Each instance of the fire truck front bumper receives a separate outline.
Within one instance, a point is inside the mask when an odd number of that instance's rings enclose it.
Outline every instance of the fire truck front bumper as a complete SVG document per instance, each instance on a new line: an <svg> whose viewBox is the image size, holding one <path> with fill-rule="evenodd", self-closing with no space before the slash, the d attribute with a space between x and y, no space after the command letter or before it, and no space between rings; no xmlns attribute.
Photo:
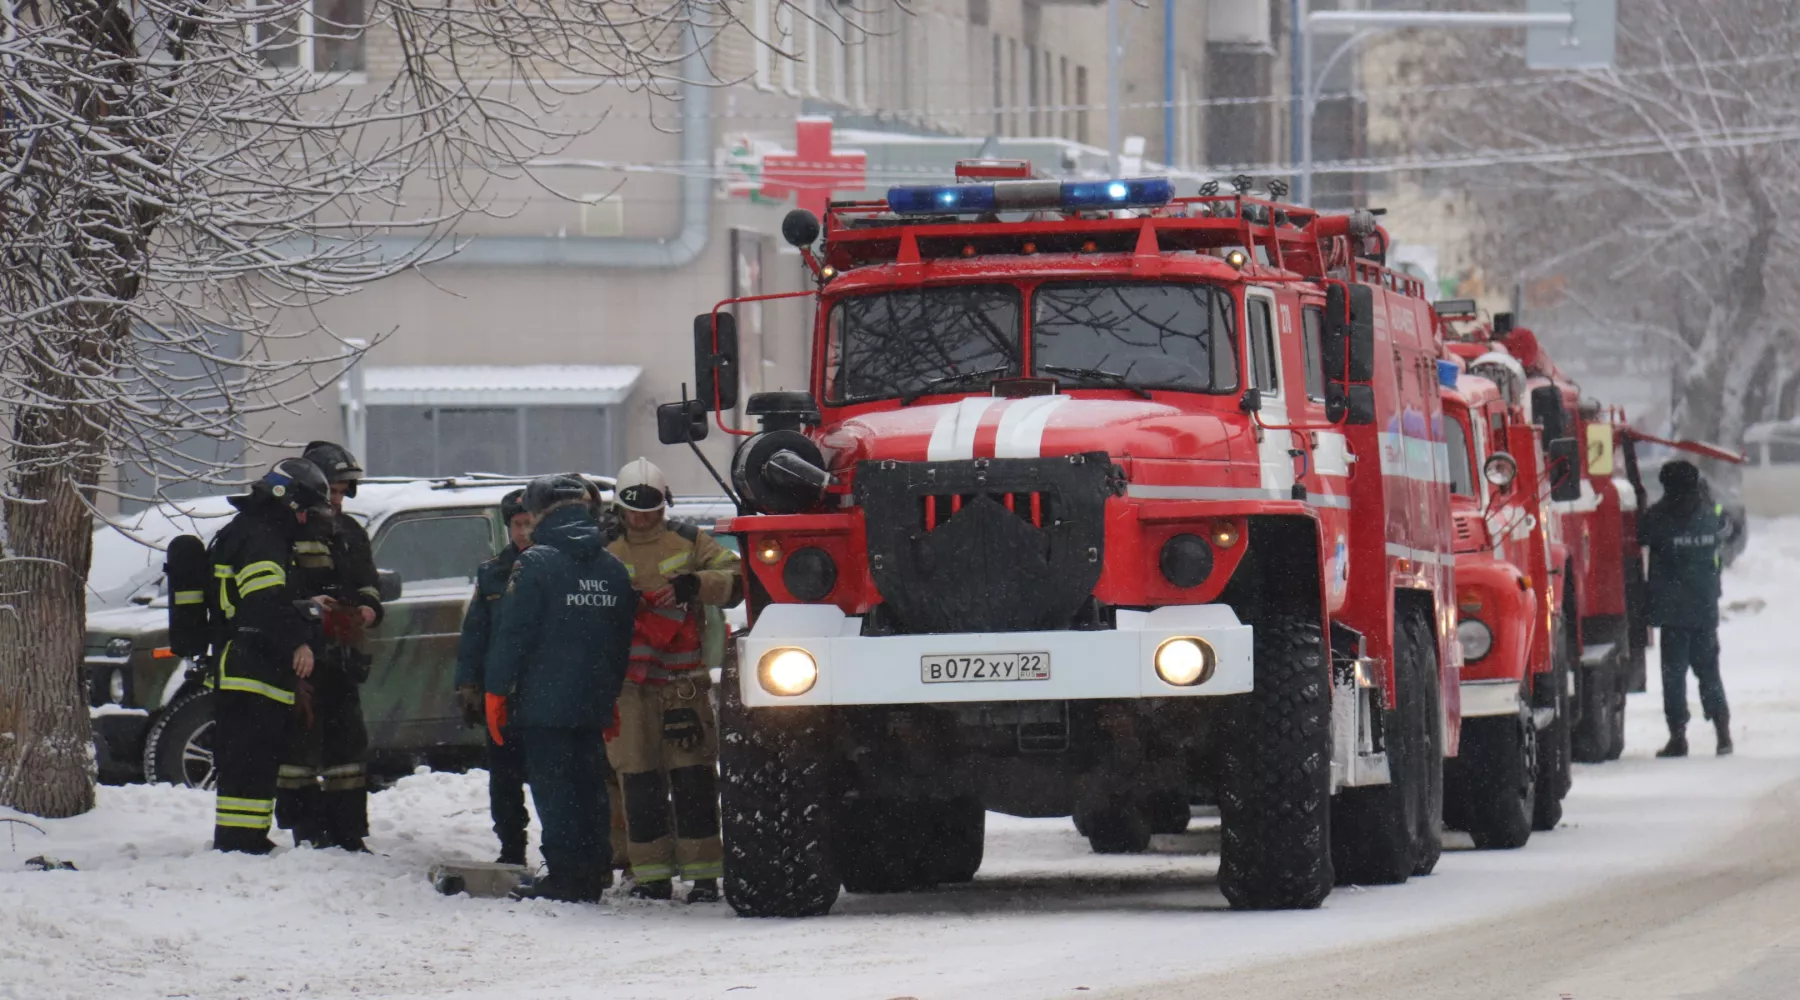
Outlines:
<svg viewBox="0 0 1800 1000"><path fill-rule="evenodd" d="M1248 693L1253 687L1252 630L1224 605L1174 606L1143 612L1119 610L1115 629L873 636L861 635L862 618L846 615L835 606L777 604L765 608L737 647L742 702L748 707L903 704L1204 697Z"/></svg>

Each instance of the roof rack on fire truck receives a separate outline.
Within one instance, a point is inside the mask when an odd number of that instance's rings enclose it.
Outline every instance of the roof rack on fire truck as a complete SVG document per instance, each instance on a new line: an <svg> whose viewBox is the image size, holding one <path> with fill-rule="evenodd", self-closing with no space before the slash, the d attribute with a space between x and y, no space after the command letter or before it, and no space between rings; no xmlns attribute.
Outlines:
<svg viewBox="0 0 1800 1000"><path fill-rule="evenodd" d="M1220 193L1217 181L1206 183L1198 196L1177 197L1168 177L1059 180L1035 177L1027 161L975 160L958 163L956 184L894 186L883 200L831 202L824 218L823 275L827 280L844 271L875 264L917 264L929 259L1064 254L1130 253L1146 263L1169 251L1212 254L1268 280L1341 278L1379 285L1422 299L1425 285L1417 278L1386 268L1387 236L1375 220L1381 209L1332 214L1284 202L1286 184L1271 180L1268 198L1251 195L1249 177L1234 178L1232 193Z"/></svg>

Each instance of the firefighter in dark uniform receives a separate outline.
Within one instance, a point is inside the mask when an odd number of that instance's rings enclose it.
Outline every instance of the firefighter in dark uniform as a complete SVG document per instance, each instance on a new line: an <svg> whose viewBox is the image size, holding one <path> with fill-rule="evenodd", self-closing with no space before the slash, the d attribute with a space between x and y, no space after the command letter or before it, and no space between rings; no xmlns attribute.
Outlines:
<svg viewBox="0 0 1800 1000"><path fill-rule="evenodd" d="M1689 753L1685 730L1689 717L1686 678L1690 668L1697 679L1703 714L1715 727L1717 755L1732 754L1728 704L1719 671L1718 615L1722 510L1704 491L1698 469L1687 461L1672 461L1658 473L1665 494L1638 519L1638 541L1649 550L1649 614L1651 624L1659 626L1665 715L1671 738L1658 757L1682 757Z"/></svg>
<svg viewBox="0 0 1800 1000"><path fill-rule="evenodd" d="M463 619L455 679L465 721L469 726L484 726L486 665L506 585L520 553L530 547L534 520L524 506L524 490L514 490L503 498L499 508L509 534L509 544L477 569L476 588ZM524 800L526 775L521 741L497 742L490 736L486 748L490 813L500 845L499 864L526 865L528 816Z"/></svg>
<svg viewBox="0 0 1800 1000"><path fill-rule="evenodd" d="M370 660L363 648L365 630L380 623L383 612L370 540L360 523L342 512L343 499L354 496L363 471L353 455L339 445L317 440L307 445L302 457L322 470L330 486L330 516L312 519L293 547L299 594L318 603L323 614L323 638L314 675L300 685L279 776L276 817L280 827L291 830L297 846L337 847L356 852L366 851L368 786L366 760L368 741L358 688L368 677Z"/></svg>
<svg viewBox="0 0 1800 1000"><path fill-rule="evenodd" d="M499 744L518 739L523 745L528 781L543 830L542 853L549 870L545 877L515 893L516 897L592 902L612 880L604 817L609 813L602 766L602 731L610 724L629 660L634 606L629 573L608 551L589 508L587 486L578 476L558 475L535 479L526 489L525 504L536 520L531 546L519 555L509 581L486 671L486 706L490 735Z"/></svg>
<svg viewBox="0 0 1800 1000"><path fill-rule="evenodd" d="M292 562L292 546L309 520L323 513L330 491L322 472L303 459L286 459L276 464L245 496L230 498L239 513L216 535L208 550L214 578L206 599L213 624L216 804L214 846L217 850L264 854L274 847L268 836L275 806L277 776L297 685L315 673L314 634Z"/></svg>

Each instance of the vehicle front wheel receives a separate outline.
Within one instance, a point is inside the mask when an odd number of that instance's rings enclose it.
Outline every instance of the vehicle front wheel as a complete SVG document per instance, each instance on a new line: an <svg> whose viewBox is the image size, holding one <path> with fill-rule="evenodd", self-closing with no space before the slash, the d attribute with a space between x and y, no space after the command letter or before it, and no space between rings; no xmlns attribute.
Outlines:
<svg viewBox="0 0 1800 1000"><path fill-rule="evenodd" d="M1537 789L1536 731L1528 708L1522 706L1520 714L1470 719L1463 723L1459 769L1468 831L1477 849L1511 849L1524 846L1531 836Z"/></svg>
<svg viewBox="0 0 1800 1000"><path fill-rule="evenodd" d="M1219 888L1234 909L1309 909L1318 907L1332 889L1330 769L1330 700L1328 666L1319 622L1295 616L1274 616L1254 624L1255 687L1251 693L1229 697L1225 710L1218 793L1222 825Z"/></svg>
<svg viewBox="0 0 1800 1000"><path fill-rule="evenodd" d="M201 688L179 697L160 714L147 733L143 766L145 780L152 783L167 783L208 790L214 789L216 781L213 750L215 727L213 692Z"/></svg>
<svg viewBox="0 0 1800 1000"><path fill-rule="evenodd" d="M749 709L742 704L735 666L727 665L720 689L721 824L724 846L725 896L738 915L756 917L800 917L827 914L837 899L840 883L829 854L828 763L824 755L825 718L814 708Z"/></svg>

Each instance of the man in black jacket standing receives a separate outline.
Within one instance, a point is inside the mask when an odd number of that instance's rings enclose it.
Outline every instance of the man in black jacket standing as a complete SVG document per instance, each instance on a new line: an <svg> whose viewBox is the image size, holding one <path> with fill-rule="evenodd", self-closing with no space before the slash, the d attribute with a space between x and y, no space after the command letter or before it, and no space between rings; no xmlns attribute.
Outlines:
<svg viewBox="0 0 1800 1000"><path fill-rule="evenodd" d="M364 631L379 624L384 616L370 538L358 520L343 514L343 499L355 496L363 471L353 454L333 442L313 441L301 456L324 472L330 489L328 516L311 518L293 545L297 594L319 604L323 617L323 639L314 676L301 683L278 780L277 821L293 833L297 846L338 847L355 852L367 851L367 736L358 687L367 680L370 661L364 649Z"/></svg>
<svg viewBox="0 0 1800 1000"><path fill-rule="evenodd" d="M484 726L486 666L507 583L520 553L529 548L534 520L524 506L524 490L513 490L502 499L499 510L508 530L509 544L477 569L477 584L462 622L455 681L467 725ZM526 775L522 744L517 740L498 742L490 734L486 748L490 813L500 845L499 864L526 865L528 816L524 798Z"/></svg>
<svg viewBox="0 0 1800 1000"><path fill-rule="evenodd" d="M1677 460L1665 464L1658 475L1665 494L1638 519L1638 539L1650 552L1649 572L1650 622L1661 629L1664 706L1670 738L1657 757L1683 757L1689 752L1685 732L1689 716L1685 675L1691 668L1698 682L1703 715L1715 725L1717 755L1729 755L1733 749L1729 728L1729 710L1719 670L1718 613L1720 582L1721 510L1703 491L1699 471L1692 463Z"/></svg>
<svg viewBox="0 0 1800 1000"><path fill-rule="evenodd" d="M273 816L277 776L297 684L314 674L313 628L302 610L307 604L295 586L292 547L303 526L326 506L329 488L321 471L303 459L286 459L276 464L245 496L230 498L239 512L215 537L208 551L215 581L206 595L214 638L216 802L214 849L266 855L274 847L268 836Z"/></svg>
<svg viewBox="0 0 1800 1000"><path fill-rule="evenodd" d="M603 776L603 729L610 725L628 664L635 604L629 573L609 552L589 509L587 485L576 476L560 475L537 478L526 488L525 505L537 520L530 547L519 555L507 587L485 679L489 735L497 742L522 741L531 793L543 828L542 851L549 873L515 897L594 902L610 880L609 850L602 819L609 812Z"/></svg>

